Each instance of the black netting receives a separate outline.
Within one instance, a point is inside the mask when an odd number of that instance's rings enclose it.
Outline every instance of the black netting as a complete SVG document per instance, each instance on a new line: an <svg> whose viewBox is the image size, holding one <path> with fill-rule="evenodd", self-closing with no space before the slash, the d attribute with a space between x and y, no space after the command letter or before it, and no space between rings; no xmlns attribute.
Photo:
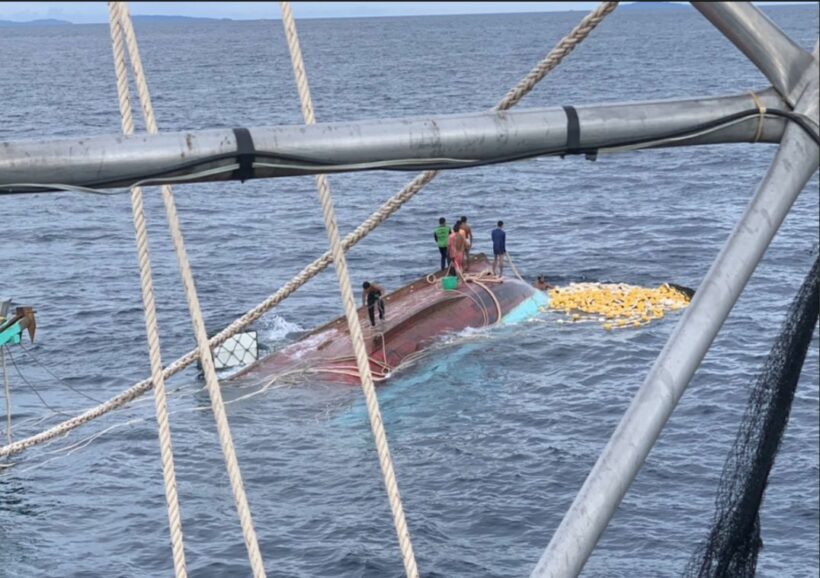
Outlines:
<svg viewBox="0 0 820 578"><path fill-rule="evenodd" d="M788 420L796 386L818 316L818 265L820 261L818 257L791 305L780 333L770 352L763 371L756 380L733 447L723 469L716 499L716 509L710 534L704 543L700 545L687 565L684 576L704 578L715 577L750 578L755 575L758 553L762 546L759 510L770 472Z"/></svg>

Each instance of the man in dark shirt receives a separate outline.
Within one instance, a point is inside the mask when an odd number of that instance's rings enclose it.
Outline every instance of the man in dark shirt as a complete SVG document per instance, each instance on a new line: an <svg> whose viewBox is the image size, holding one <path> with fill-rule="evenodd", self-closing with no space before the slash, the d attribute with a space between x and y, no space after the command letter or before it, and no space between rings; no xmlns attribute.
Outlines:
<svg viewBox="0 0 820 578"><path fill-rule="evenodd" d="M493 268L493 273L499 277L503 276L504 259L506 252L506 234L503 228L503 221L497 221L497 228L492 231L493 251L494 255Z"/></svg>
<svg viewBox="0 0 820 578"><path fill-rule="evenodd" d="M375 317L375 307L378 302L380 320L385 320L385 309L384 302L382 298L384 291L380 285L366 281L363 283L362 302L363 306L367 304L369 317L372 326L376 326Z"/></svg>

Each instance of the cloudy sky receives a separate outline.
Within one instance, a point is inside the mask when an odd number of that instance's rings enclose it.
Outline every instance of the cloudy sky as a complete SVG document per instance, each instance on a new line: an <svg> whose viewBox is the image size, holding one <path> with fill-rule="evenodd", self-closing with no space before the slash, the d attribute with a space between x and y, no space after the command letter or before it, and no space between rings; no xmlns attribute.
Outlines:
<svg viewBox="0 0 820 578"><path fill-rule="evenodd" d="M557 11L575 10L588 11L597 6L597 2L342 2L292 2L295 18L416 15L427 14L464 14ZM279 18L279 7L277 2L130 2L131 13L137 15L153 14L162 15L179 15L239 19L263 19ZM45 18L56 18L78 23L107 22L106 2L0 2L0 20L10 20L21 21ZM754 2L760 5L771 4L775 2Z"/></svg>

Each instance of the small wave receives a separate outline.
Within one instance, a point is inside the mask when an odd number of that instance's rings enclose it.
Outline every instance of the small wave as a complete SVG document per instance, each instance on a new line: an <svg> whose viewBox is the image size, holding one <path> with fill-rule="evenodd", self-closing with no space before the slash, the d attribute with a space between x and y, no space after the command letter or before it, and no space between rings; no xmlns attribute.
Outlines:
<svg viewBox="0 0 820 578"><path fill-rule="evenodd" d="M304 331L300 325L289 321L277 315L271 315L262 320L260 324L262 328L261 332L263 339L266 343L273 343L281 341L291 334Z"/></svg>

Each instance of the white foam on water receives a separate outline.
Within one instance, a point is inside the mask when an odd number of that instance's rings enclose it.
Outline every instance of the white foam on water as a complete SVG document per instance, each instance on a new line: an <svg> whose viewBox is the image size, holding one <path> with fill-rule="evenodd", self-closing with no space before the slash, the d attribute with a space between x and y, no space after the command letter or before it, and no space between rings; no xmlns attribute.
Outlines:
<svg viewBox="0 0 820 578"><path fill-rule="evenodd" d="M299 332L304 330L301 326L275 314L266 316L260 323L261 327L260 333L261 341L268 343L275 343L284 340L288 334Z"/></svg>

